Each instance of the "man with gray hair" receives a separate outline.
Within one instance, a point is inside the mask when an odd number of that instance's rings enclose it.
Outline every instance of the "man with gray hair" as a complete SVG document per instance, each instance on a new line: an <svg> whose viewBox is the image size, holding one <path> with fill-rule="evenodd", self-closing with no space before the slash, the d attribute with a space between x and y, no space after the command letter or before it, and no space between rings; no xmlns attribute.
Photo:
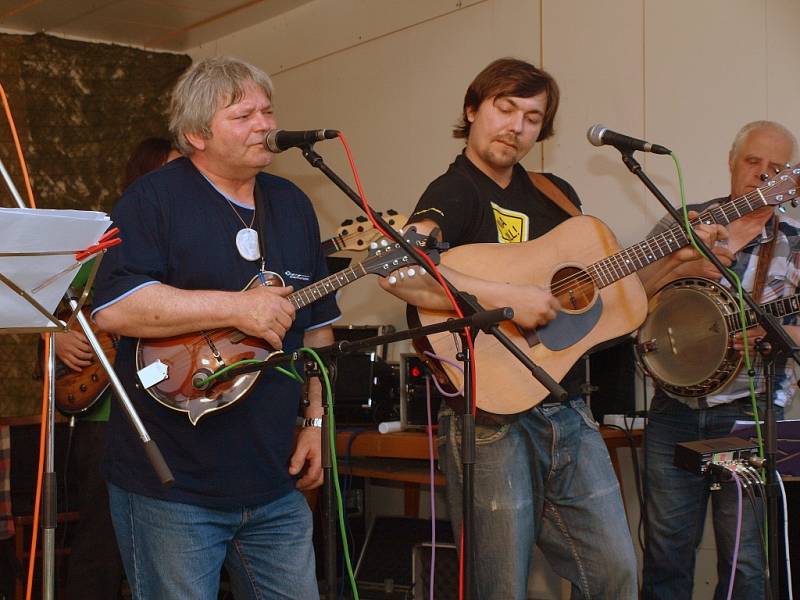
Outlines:
<svg viewBox="0 0 800 600"><path fill-rule="evenodd" d="M327 275L320 245L318 224L308 197L290 181L261 172L273 159L263 144L266 132L276 127L270 78L261 70L232 58L217 57L195 63L179 80L172 95L170 127L182 157L132 183L111 215L124 243L108 252L98 276L93 316L102 328L122 336L115 367L138 412L175 476L175 485L162 487L121 412L112 409L109 440L104 467L114 525L133 599L149 600L154 598L216 600L221 567L226 566L236 598L317 598L310 510L301 491L321 485L321 385L310 380L304 425L295 438L295 424L301 395L299 383L275 371L263 373L246 395L193 425L185 414L161 405L144 391L136 354L137 338L163 338L202 331L213 352L220 341L211 330L237 330L287 352L302 346L319 346L333 342L331 323L340 316L332 294L298 310L286 296L295 288L318 281ZM247 286L252 279L280 273L287 287Z"/></svg>
<svg viewBox="0 0 800 600"><path fill-rule="evenodd" d="M753 420L753 412L745 369L738 376L713 395L700 398L671 397L661 389L657 389L651 403L645 437L646 546L643 575L643 597L652 600L688 600L692 597L696 552L701 541L709 495L712 499L713 520L717 549L717 585L714 598L719 600L727 596L731 574L737 524L737 491L734 482L723 483L721 489L711 494L707 479L683 470L673 464L675 445L684 442L727 436L736 420ZM728 224L728 248L716 246L713 251L726 263L733 259L733 268L749 293L759 278L762 291L755 301L764 302L796 294L800 283L800 223L768 205ZM763 184L761 174L773 175L798 158L797 140L783 125L769 121L755 121L744 126L735 137L728 159L731 177L730 196L689 208L700 212L714 203L722 204L751 192ZM754 600L764 598L764 556L759 531L764 519L745 506L732 598L740 600ZM779 419L797 388L790 364L777 365L773 401ZM659 283L664 284L680 277L703 277L720 281L721 275L709 261L686 262ZM800 329L795 316L783 318L783 325L795 341L800 341ZM747 331L751 356L755 340L766 333L759 326ZM761 376L757 382L759 415L765 408L764 383ZM663 232L671 222L667 217L650 234ZM743 350L742 336L737 334L733 347ZM761 373L760 364L753 364L757 374ZM731 287L724 278L720 284Z"/></svg>

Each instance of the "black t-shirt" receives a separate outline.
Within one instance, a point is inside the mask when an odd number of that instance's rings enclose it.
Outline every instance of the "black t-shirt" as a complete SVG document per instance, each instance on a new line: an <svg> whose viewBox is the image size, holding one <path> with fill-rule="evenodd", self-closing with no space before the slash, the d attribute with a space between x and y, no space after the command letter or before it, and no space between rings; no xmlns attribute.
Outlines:
<svg viewBox="0 0 800 600"><path fill-rule="evenodd" d="M118 406L112 408L104 473L112 483L132 492L152 497L216 508L231 508L260 504L293 490L294 480L287 472L300 396L299 384L274 370L263 373L249 394L225 409L205 416L193 427L186 415L161 405L137 385L135 354L136 339L123 337L119 345L115 368L151 438L157 443L176 480L171 489L160 485L135 433ZM182 289L242 291L257 272L261 261L247 261L239 255L235 242L236 233L243 227L240 217L250 224L252 209L233 207L186 158L180 158L132 183L115 207L111 217L123 242L108 252L99 271L95 292L95 313L145 286L161 283ZM301 190L285 179L262 173L255 178L266 210L259 209L259 228L266 241L266 268L281 275L287 284L299 289L328 275L321 249L318 224L309 200ZM338 319L339 311L332 293L298 311L295 320L283 341L285 351L301 347L304 331Z"/></svg>
<svg viewBox="0 0 800 600"><path fill-rule="evenodd" d="M529 241L546 233L570 217L568 214L534 187L525 169L520 164L514 165L510 184L504 189L474 165L465 155L461 153L444 174L433 181L424 192L409 220L409 224L430 219L442 230L443 239L454 247L465 244L500 242L504 243ZM570 396L577 395L584 380L582 364L576 364L560 382ZM570 184L553 174L545 174L569 199L576 207L580 207L580 200ZM544 401L554 401L549 395Z"/></svg>

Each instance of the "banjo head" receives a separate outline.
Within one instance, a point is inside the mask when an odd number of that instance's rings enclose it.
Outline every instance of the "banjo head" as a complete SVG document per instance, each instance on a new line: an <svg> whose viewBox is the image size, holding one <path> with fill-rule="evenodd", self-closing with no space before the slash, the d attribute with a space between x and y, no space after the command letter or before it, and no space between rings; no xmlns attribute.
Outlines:
<svg viewBox="0 0 800 600"><path fill-rule="evenodd" d="M735 312L735 305L729 292L715 282L699 278L688 278L672 282L663 288L651 299L649 315L637 334L637 352L640 362L658 384L669 392L686 397L702 396L710 393L733 374L730 368L724 368L730 361L730 341L731 331L726 317Z"/></svg>

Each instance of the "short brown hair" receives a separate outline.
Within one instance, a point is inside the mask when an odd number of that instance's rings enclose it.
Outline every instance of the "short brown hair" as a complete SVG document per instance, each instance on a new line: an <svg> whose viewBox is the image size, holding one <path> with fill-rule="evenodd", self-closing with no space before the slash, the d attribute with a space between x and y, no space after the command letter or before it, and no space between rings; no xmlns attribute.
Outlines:
<svg viewBox="0 0 800 600"><path fill-rule="evenodd" d="M488 98L503 96L527 98L546 93L547 102L541 130L536 141L542 141L552 136L554 132L553 124L559 101L559 89L556 82L550 74L522 60L511 58L501 58L492 62L477 75L466 91L461 118L453 130L453 137L458 138L468 138L471 126L466 114L468 109L476 111L482 102Z"/></svg>

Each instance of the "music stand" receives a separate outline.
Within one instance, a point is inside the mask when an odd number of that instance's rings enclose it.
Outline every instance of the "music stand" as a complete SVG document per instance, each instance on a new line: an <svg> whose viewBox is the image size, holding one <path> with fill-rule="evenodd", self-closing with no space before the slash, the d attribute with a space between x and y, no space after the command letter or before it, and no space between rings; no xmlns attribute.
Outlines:
<svg viewBox="0 0 800 600"><path fill-rule="evenodd" d="M45 600L52 600L54 592L54 570L56 507L56 478L54 466L55 390L55 358L53 333L66 331L76 318L104 367L132 426L137 430L145 452L163 485L170 485L175 480L155 443L149 436L81 310L95 279L102 253L120 240L111 239L118 230L106 231L110 222L106 214L89 211L67 211L21 208L0 210L0 252L0 333L48 333L47 340L49 355L47 370L49 383L45 427L45 469L42 506L43 551L42 592ZM65 293L73 278L72 272L85 260L99 253L82 293L70 295ZM66 322L59 321L54 314L56 307L66 295L72 312ZM20 251L8 250L19 243ZM6 182L14 194L13 185L7 178Z"/></svg>
<svg viewBox="0 0 800 600"><path fill-rule="evenodd" d="M2 312L0 319L0 334L15 333L48 333L47 342L49 348L48 379L49 383L46 422L45 470L42 505L43 509L42 528L43 548L42 583L43 597L49 599L53 597L56 512L56 477L54 463L54 430L55 424L54 381L55 359L52 332L66 331L85 300L85 293L76 304L66 323L56 318L54 314L59 298L63 296L72 278L67 276L70 270L61 268L65 258L73 263L76 249L62 250L53 247L60 241L31 240L31 243L41 243L50 249L42 251L0 252L0 302L10 310ZM84 231L76 235L90 243L98 241L107 226L107 220L94 219L94 224L83 224ZM23 259L23 266L26 270L23 283L18 273L9 277L4 269L15 271L13 263ZM12 211L0 215L6 222L13 221L18 214ZM89 284L93 283L98 267L99 259L89 274ZM30 222L37 220L34 212L28 212L22 220ZM45 226L34 235L48 235ZM30 285L31 277L39 280L37 285ZM40 268L31 272L31 266Z"/></svg>

